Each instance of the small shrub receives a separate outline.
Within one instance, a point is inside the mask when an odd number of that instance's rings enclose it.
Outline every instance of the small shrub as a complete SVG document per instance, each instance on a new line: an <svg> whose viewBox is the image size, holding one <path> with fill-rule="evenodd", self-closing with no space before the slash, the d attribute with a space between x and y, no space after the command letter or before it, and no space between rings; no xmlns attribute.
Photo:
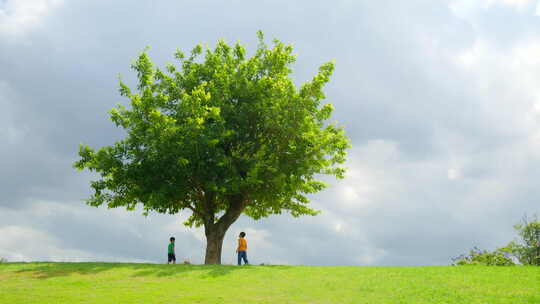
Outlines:
<svg viewBox="0 0 540 304"><path fill-rule="evenodd" d="M512 241L505 247L506 251L510 253L518 259L521 264L526 265L533 265L540 266L540 221L537 216L530 218L525 216L520 224L515 225L514 227L518 232L520 239Z"/></svg>
<svg viewBox="0 0 540 304"><path fill-rule="evenodd" d="M505 253L503 250L499 249L491 252L486 250L482 250L476 247L472 248L468 255L461 255L453 259L453 265L474 265L497 266L511 266L515 265L514 261L509 257Z"/></svg>

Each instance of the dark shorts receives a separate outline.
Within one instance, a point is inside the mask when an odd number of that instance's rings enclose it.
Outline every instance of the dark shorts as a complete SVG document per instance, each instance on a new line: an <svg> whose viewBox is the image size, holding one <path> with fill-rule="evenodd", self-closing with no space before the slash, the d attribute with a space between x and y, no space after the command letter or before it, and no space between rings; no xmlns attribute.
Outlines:
<svg viewBox="0 0 540 304"><path fill-rule="evenodd" d="M168 255L168 262L175 261L176 261L176 258L174 253L171 254L170 252Z"/></svg>

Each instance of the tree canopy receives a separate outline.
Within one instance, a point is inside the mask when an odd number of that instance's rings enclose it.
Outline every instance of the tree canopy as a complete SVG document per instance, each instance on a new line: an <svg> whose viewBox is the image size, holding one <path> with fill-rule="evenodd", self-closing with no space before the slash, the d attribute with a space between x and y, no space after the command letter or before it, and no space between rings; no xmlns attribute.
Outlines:
<svg viewBox="0 0 540 304"><path fill-rule="evenodd" d="M100 179L91 182L93 193L86 203L93 206L124 207L131 211L140 204L144 211L175 214L186 208L192 212L185 224L189 226L204 226L208 242L206 263L220 263L221 243L226 230L242 213L255 219L288 211L292 216L315 215L317 211L309 207L308 194L318 192L326 187L318 178L324 173L343 179L346 150L350 145L342 127L327 122L333 110L332 104L322 102L325 98L323 87L329 80L334 68L333 62L324 63L313 78L297 88L291 76L295 56L292 47L276 40L268 47L259 31L259 44L253 56L247 57L245 47L238 43L231 46L220 39L213 49L197 44L186 57L180 50L175 53L176 63L167 65L164 71L153 64L146 49L131 66L137 74L138 82L135 91L120 79L120 94L130 100L129 106L118 105L109 112L111 120L126 131L126 138L96 150L86 145L80 145L80 159L73 165L79 169L87 169L100 173Z"/></svg>

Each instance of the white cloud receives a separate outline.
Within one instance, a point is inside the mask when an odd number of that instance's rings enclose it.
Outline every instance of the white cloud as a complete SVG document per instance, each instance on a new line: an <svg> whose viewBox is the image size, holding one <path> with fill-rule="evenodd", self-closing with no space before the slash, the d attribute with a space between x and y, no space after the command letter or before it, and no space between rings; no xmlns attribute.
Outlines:
<svg viewBox="0 0 540 304"><path fill-rule="evenodd" d="M531 3L533 3L537 0L501 0L501 2L508 6L510 6L516 8L521 9L525 7ZM495 0L494 2L496 2Z"/></svg>
<svg viewBox="0 0 540 304"><path fill-rule="evenodd" d="M472 47L461 50L460 53L456 54L455 58L457 64L462 66L464 68L472 68L476 67L485 52L486 46L482 45L480 41L476 41Z"/></svg>
<svg viewBox="0 0 540 304"><path fill-rule="evenodd" d="M513 9L520 11L527 9L532 4L537 0L473 0L475 1L467 0L454 0L450 2L449 6L456 15L461 16L467 16L476 12L479 10L484 10L496 5L502 5L507 7Z"/></svg>
<svg viewBox="0 0 540 304"><path fill-rule="evenodd" d="M62 4L64 0L8 0L0 3L0 34L11 36L20 34L36 26L39 26L41 20L48 15L56 8Z"/></svg>
<svg viewBox="0 0 540 304"><path fill-rule="evenodd" d="M393 170L388 170L387 165L398 161L401 155L396 143L388 140L371 140L364 146L352 149L349 153L349 161L347 164L348 169L346 173L346 178L336 184L333 188L337 193L336 197L339 199L339 204L344 208L348 208L352 210L364 209L374 203L382 195L384 195L385 188L392 185L395 180L392 174Z"/></svg>
<svg viewBox="0 0 540 304"><path fill-rule="evenodd" d="M0 238L0 257L5 258L9 261L65 261L69 262L90 261L120 261L143 262L149 262L147 260L127 258L99 255L93 253L75 249L64 248L58 239L44 232L26 227L12 225L8 226L0 227L0 234L3 238Z"/></svg>
<svg viewBox="0 0 540 304"><path fill-rule="evenodd" d="M352 186L346 186L344 187L343 188L343 194L344 198L348 201L352 201L357 199L359 198L359 194L358 193Z"/></svg>
<svg viewBox="0 0 540 304"><path fill-rule="evenodd" d="M540 128L538 117L540 93L538 82L540 75L540 39L533 37L517 41L513 44L502 47L492 44L486 39L479 37L472 47L463 50L455 56L456 66L467 74L468 82L466 89L470 90L470 93L475 95L476 103L483 109L482 118L493 128L493 132L502 134L510 132L525 136L535 132Z"/></svg>
<svg viewBox="0 0 540 304"><path fill-rule="evenodd" d="M343 228L343 224L339 222L335 224L335 231L339 233L340 232L341 232Z"/></svg>
<svg viewBox="0 0 540 304"><path fill-rule="evenodd" d="M461 177L460 175L460 171L458 169L452 168L450 169L448 169L447 175L448 179L453 180L459 179Z"/></svg>

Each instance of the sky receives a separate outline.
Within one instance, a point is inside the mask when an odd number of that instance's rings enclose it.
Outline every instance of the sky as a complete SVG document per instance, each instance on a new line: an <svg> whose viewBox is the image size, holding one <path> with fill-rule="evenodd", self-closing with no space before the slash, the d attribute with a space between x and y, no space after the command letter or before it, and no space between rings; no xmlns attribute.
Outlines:
<svg viewBox="0 0 540 304"><path fill-rule="evenodd" d="M203 230L182 226L189 213L143 216L140 209L134 211L89 207L82 201L89 196L92 173L73 170L80 142L98 148L122 138L123 133L108 118L107 110L126 101L118 93L118 74L129 82L135 79L129 65L147 45L152 59L161 66L174 60L175 49L187 51L200 42L212 46L220 37L231 43L239 41L252 51L257 42L256 31L261 29L268 39L276 38L293 46L298 57L292 76L298 84L312 77L322 63L335 59L336 70L325 90L327 99L336 108L331 120L343 125L352 144L348 157L346 179L336 181L325 177L330 187L311 197L313 207L322 211L320 215L297 218L284 214L255 221L243 216L229 229L224 242L222 263L234 263L236 238L240 231L246 231L249 247L248 256L252 264L357 265L447 265L474 246L491 250L503 246L517 236L513 227L525 215L540 214L540 3L536 0L369 1L365 0L303 1L210 1L0 0L0 256L11 261L60 261L165 262L168 237L175 235L177 259L203 263L205 243Z"/></svg>

